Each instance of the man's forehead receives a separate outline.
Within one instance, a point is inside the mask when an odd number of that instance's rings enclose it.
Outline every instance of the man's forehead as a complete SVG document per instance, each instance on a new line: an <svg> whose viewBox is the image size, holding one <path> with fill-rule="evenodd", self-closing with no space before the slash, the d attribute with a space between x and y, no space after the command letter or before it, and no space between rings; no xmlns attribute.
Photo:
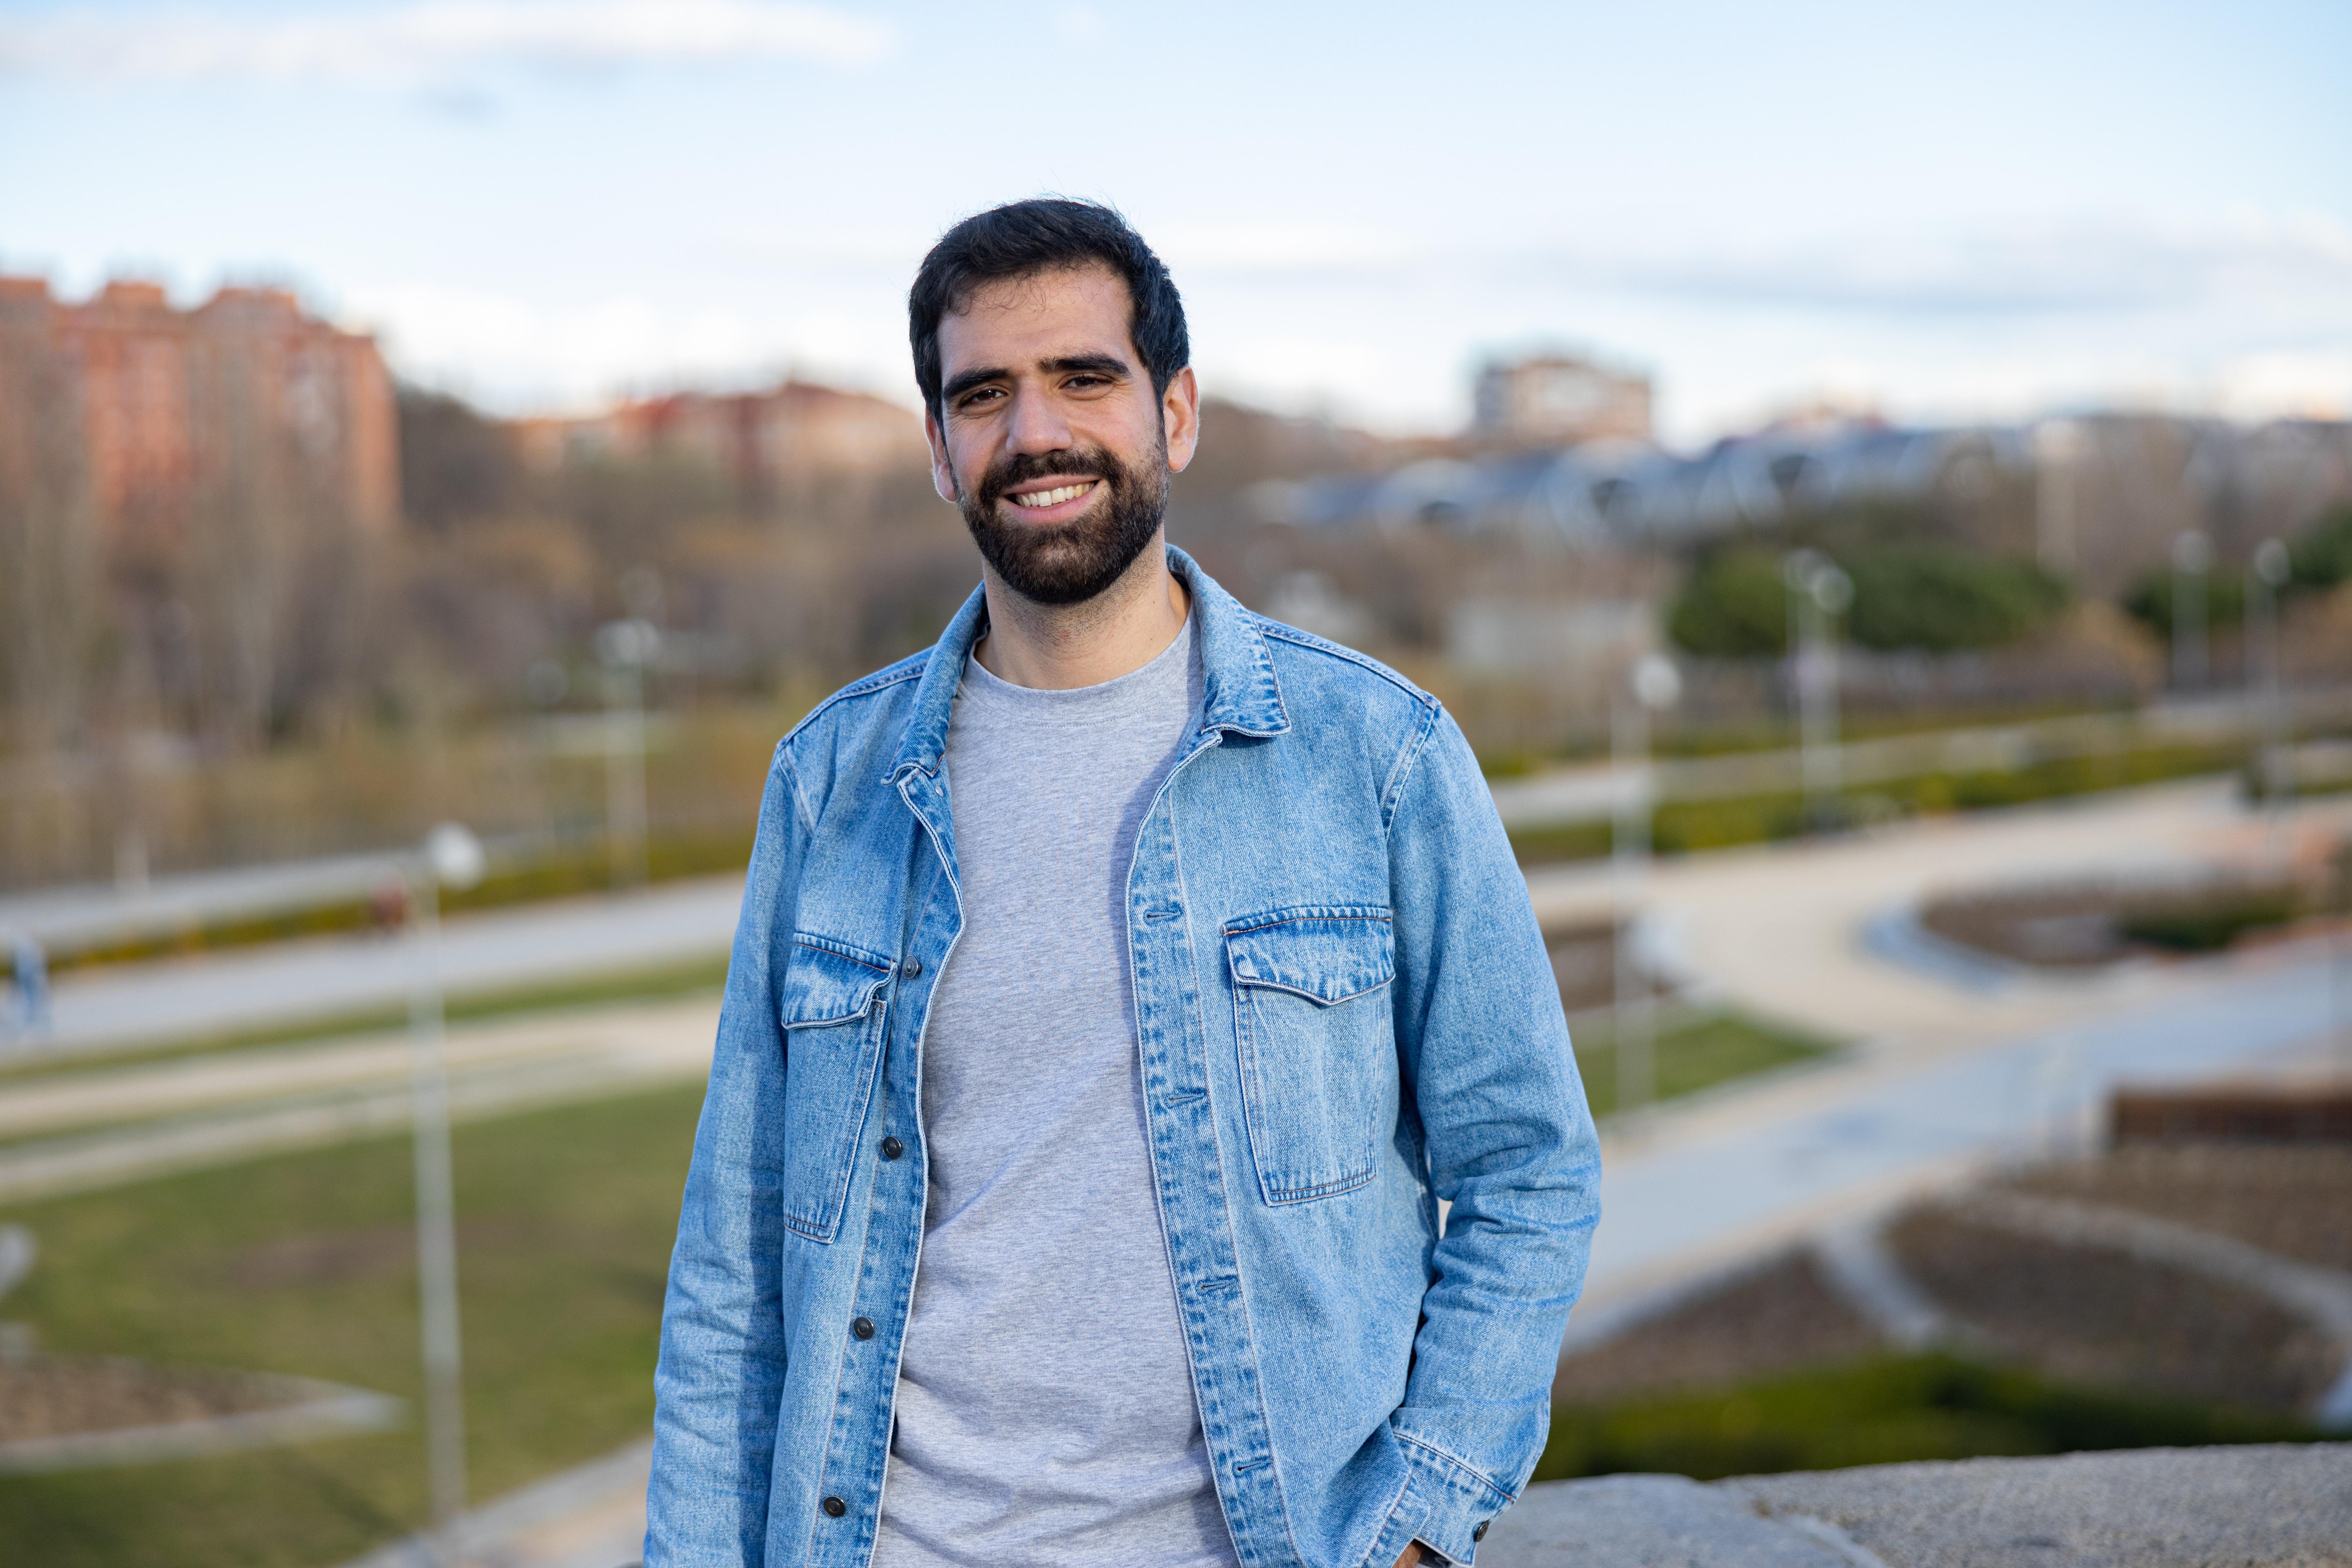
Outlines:
<svg viewBox="0 0 2352 1568"><path fill-rule="evenodd" d="M956 360L975 355L992 357L1007 353L1052 356L1072 352L1131 353L1129 333L1130 302L1125 280L1106 265L1089 263L987 282L973 289L959 307L942 316L939 332L944 367L951 373Z"/></svg>

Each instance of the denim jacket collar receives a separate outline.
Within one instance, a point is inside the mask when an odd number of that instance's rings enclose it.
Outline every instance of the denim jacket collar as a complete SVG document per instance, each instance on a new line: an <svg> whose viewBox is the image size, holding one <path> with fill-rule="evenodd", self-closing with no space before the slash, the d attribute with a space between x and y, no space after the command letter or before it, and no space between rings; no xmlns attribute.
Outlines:
<svg viewBox="0 0 2352 1568"><path fill-rule="evenodd" d="M1223 730L1261 739L1287 731L1289 721L1265 637L1245 607L1201 571L1187 553L1172 545L1166 547L1169 567L1185 584L1197 622L1204 677L1202 735ZM935 775L940 763L955 696L969 656L989 623L984 590L976 588L944 630L922 672L898 752L887 778L895 782L912 768Z"/></svg>

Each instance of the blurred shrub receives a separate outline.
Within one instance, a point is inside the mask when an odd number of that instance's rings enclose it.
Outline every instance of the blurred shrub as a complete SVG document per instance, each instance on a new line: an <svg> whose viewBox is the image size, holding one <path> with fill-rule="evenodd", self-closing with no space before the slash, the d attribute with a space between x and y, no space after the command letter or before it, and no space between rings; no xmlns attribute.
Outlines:
<svg viewBox="0 0 2352 1568"><path fill-rule="evenodd" d="M2291 886L2263 889L2231 889L2168 900L2126 912L2118 921L2119 931L2129 939L2179 952L2207 952L2222 951L2245 932L2291 921L2303 912L2301 899Z"/></svg>
<svg viewBox="0 0 2352 1568"><path fill-rule="evenodd" d="M1622 1472L1673 1473L1701 1479L1910 1461L2183 1445L2312 1440L2317 1434L2292 1418L2061 1384L2022 1371L1990 1368L1942 1354L1885 1355L1698 1394L1648 1398L1600 1407L1556 1406L1549 1440L1532 1479L1551 1479Z"/></svg>
<svg viewBox="0 0 2352 1568"><path fill-rule="evenodd" d="M1941 540L1914 539L1860 543L1836 549L1832 555L1853 580L1854 596L1845 626L1853 642L1876 649L1913 648L1938 652L1998 646L2018 640L2042 627L2068 601L2065 585L2032 561L1989 553ZM1780 574L1780 552L1749 546L1715 552L1701 557L1669 612L1669 636L1685 650L1705 657L1755 657L1780 654L1787 647L1787 594Z"/></svg>
<svg viewBox="0 0 2352 1568"><path fill-rule="evenodd" d="M1787 597L1777 552L1738 547L1702 556L1669 610L1668 632L1676 646L1702 657L1736 658L1778 655L1787 648Z"/></svg>
<svg viewBox="0 0 2352 1568"><path fill-rule="evenodd" d="M2174 636L2175 577L2169 568L2158 568L2141 577L2128 593L2123 604L2126 612L2168 643ZM2204 591L2204 618L2209 628L2236 626L2245 616L2245 595L2242 573L2235 570L2218 567L2206 574Z"/></svg>
<svg viewBox="0 0 2352 1568"><path fill-rule="evenodd" d="M1858 644L1877 649L1918 648L1935 652L1998 646L2020 639L2042 626L2068 600L2066 586L2032 561L1985 554L1949 543L1921 540L1857 551L1839 561L1854 581L1854 596L1848 620L1849 636Z"/></svg>
<svg viewBox="0 0 2352 1568"><path fill-rule="evenodd" d="M2352 579L2352 504L2329 512L2303 531L2290 545L2290 584L2296 588L2327 590Z"/></svg>

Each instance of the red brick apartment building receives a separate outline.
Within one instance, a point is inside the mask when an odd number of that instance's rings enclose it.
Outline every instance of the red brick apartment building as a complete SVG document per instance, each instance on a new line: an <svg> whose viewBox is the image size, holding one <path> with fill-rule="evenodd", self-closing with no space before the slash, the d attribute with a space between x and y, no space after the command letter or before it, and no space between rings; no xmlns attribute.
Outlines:
<svg viewBox="0 0 2352 1568"><path fill-rule="evenodd" d="M769 390L739 394L688 392L624 403L604 413L580 417L541 417L520 420L515 426L526 463L543 470L585 457L637 458L663 452L708 464L728 476L742 500L755 508L790 500L798 488L824 479L867 478L925 462L927 454L919 416L900 405L873 395L790 379Z"/></svg>
<svg viewBox="0 0 2352 1568"><path fill-rule="evenodd" d="M0 463L67 471L109 558L181 547L194 511L208 500L306 514L373 531L388 530L399 517L396 415L392 383L373 340L307 316L290 292L226 287L194 310L175 310L156 284L117 280L78 305L55 299L44 279L0 278Z"/></svg>
<svg viewBox="0 0 2352 1568"><path fill-rule="evenodd" d="M310 317L283 290L226 288L194 310L175 309L156 284L117 280L79 303L58 300L41 279L0 277L0 717L30 744L74 744L92 704L241 742L302 708L356 658L366 563L400 518L397 415L392 382L373 341Z"/></svg>

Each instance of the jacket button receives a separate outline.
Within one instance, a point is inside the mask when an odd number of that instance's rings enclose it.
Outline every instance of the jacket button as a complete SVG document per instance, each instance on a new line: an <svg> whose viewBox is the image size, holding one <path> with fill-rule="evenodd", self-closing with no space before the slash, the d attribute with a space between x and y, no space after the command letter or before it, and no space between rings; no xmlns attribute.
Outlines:
<svg viewBox="0 0 2352 1568"><path fill-rule="evenodd" d="M885 1160L895 1161L904 1153L904 1146L900 1140L893 1136L886 1136L880 1142L880 1151Z"/></svg>
<svg viewBox="0 0 2352 1568"><path fill-rule="evenodd" d="M902 974L910 978L921 975L923 966L919 959L909 956L904 960L900 967Z"/></svg>
<svg viewBox="0 0 2352 1568"><path fill-rule="evenodd" d="M822 1500L821 1507L827 1516L837 1519L843 1517L847 1511L846 1503L838 1496L827 1496Z"/></svg>
<svg viewBox="0 0 2352 1568"><path fill-rule="evenodd" d="M854 1320L852 1329L855 1337L861 1341L871 1340L876 1332L875 1325L870 1319L861 1316Z"/></svg>
<svg viewBox="0 0 2352 1568"><path fill-rule="evenodd" d="M1489 1521L1482 1521L1473 1530L1472 1536L1474 1542L1483 1541L1487 1531Z"/></svg>

